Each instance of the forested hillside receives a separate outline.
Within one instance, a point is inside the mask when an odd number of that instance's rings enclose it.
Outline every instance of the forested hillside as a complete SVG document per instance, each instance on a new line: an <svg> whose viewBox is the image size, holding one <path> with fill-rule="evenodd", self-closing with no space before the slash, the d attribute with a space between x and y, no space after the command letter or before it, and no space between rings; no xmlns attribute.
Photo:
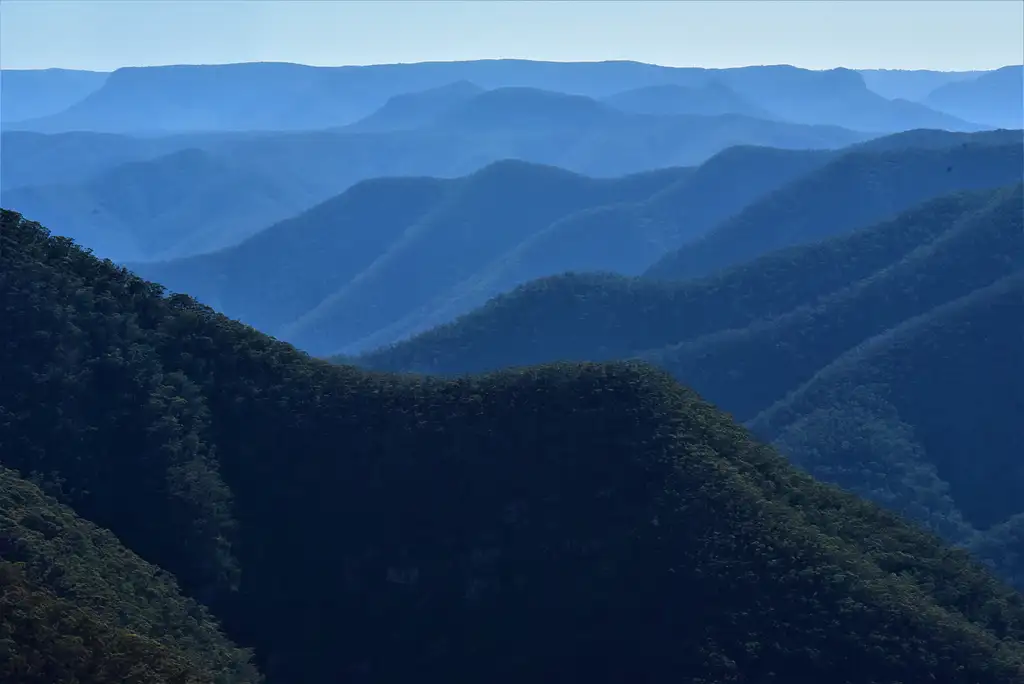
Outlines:
<svg viewBox="0 0 1024 684"><path fill-rule="evenodd" d="M1020 495L1024 482L1024 467L1019 458L1020 419L1024 403L1024 382L1013 375L1024 368L1024 273L1020 271L916 316L882 334L869 337L817 372L813 378L757 416L750 424L757 433L785 444L800 440L784 450L817 475L813 458L827 457L826 469L841 465L856 474L859 462L890 461L896 469L918 464L916 478L931 470L934 474L926 490L955 503L967 522L983 531L1023 511ZM949 401L949 388L970 399L965 402ZM985 448L979 451L975 435L984 428ZM883 487L892 492L898 480L889 477ZM894 430L885 435L885 421L891 419ZM825 445L843 445L842 450L824 449ZM918 451L914 459L904 458L908 451ZM870 435L866 441L849 435Z"/></svg>
<svg viewBox="0 0 1024 684"><path fill-rule="evenodd" d="M945 191L1015 182L1024 167L1019 130L957 135L943 131L910 131L836 151L734 146L694 168L672 168L609 179L583 178L560 169L506 160L459 179L418 178L369 180L294 218L276 224L234 247L205 255L159 263L130 263L134 270L314 354L357 353L386 345L443 324L528 281L569 271L606 271L637 276L657 262L651 273L692 251L704 255L707 242L722 243L726 260L767 249L777 242L806 241L862 227ZM963 171L947 172L952 163Z"/></svg>
<svg viewBox="0 0 1024 684"><path fill-rule="evenodd" d="M507 160L460 179L409 178L369 180L295 218L277 224L230 250L162 263L133 265L139 272L178 291L193 293L199 300L256 327L291 340L303 339L302 348L318 351L335 351L393 322L422 303L443 294L553 222L577 211L606 203L642 201L691 175L691 169L670 169L612 179L591 179L560 169Z"/></svg>
<svg viewBox="0 0 1024 684"><path fill-rule="evenodd" d="M87 653L124 655L108 671L107 681L255 682L240 654L218 636L208 616L87 520L107 528L129 549L177 576L184 593L205 603L235 643L252 647L268 682L538 681L868 684L927 681L955 684L1008 684L1024 674L1024 600L958 552L874 506L799 473L721 413L661 372L641 363L559 364L449 380L372 373L315 359L95 257L6 210L0 217L0 371L0 459L9 470L0 474L6 653L31 664L4 679L5 683L71 681L73 667L88 681L102 681L65 635L86 633L105 645ZM51 637L60 593L97 597L82 618ZM11 568L11 548L37 562Z"/></svg>
<svg viewBox="0 0 1024 684"><path fill-rule="evenodd" d="M566 274L532 281L445 326L359 357L363 363L381 370L407 369L442 374L486 371L510 365L540 363L547 354L552 358L574 358L574 352L601 359L619 358L641 351L651 351L724 330L743 329L756 322L772 320L866 280L946 234L958 220L967 219L1002 196L1005 213L1004 233L1012 238L1017 219L1012 212L1014 187L995 191L952 194L927 202L871 227L804 246L780 250L706 278L674 282L597 273Z"/></svg>
<svg viewBox="0 0 1024 684"><path fill-rule="evenodd" d="M984 194L985 204L976 209L970 195L960 207L940 201L928 205L911 220L919 225L942 226L946 229L933 239L916 245L913 249L857 282L771 319L698 337L663 351L658 361L744 421L761 408L770 405L846 350L913 317L1024 268L1024 196L1021 184L1011 188ZM902 226L889 223L887 231L899 231ZM1015 334L1008 320L1003 334Z"/></svg>
<svg viewBox="0 0 1024 684"><path fill-rule="evenodd" d="M264 681L250 662L251 654L236 648L223 636L208 610L182 595L174 578L165 571L142 560L111 533L79 517L13 471L0 465L0 680L6 684L91 682L98 684L176 684L180 682L233 682L251 684ZM0 458L5 465L14 465L19 451L30 445L17 443L6 403L0 410ZM63 466L87 452L65 454ZM125 522L134 512L124 510ZM147 512L140 506L134 514Z"/></svg>
<svg viewBox="0 0 1024 684"><path fill-rule="evenodd" d="M352 350L376 348L447 322L532 279L569 271L611 271L627 275L638 275L667 251L698 237L745 206L789 182L824 165L835 153L823 150L784 150L762 147L731 147L642 200L613 202L606 196L601 204L569 214L540 229L454 286L442 290L389 324L346 348ZM335 328L344 328L345 314L331 305L317 309L315 316L335 321ZM300 346L313 345L306 336L298 334L293 338L286 331L285 336ZM338 332L328 338L338 340Z"/></svg>
<svg viewBox="0 0 1024 684"><path fill-rule="evenodd" d="M844 155L817 172L806 176L776 191L690 244L664 256L647 271L647 276L664 279L684 279L704 276L782 248L804 244L864 227L934 197L961 190L985 189L1020 181L1024 172L1024 147L1019 140L1002 145L964 144L939 148L913 147L878 152L860 151Z"/></svg>
<svg viewBox="0 0 1024 684"><path fill-rule="evenodd" d="M874 226L813 244L778 251L706 278L674 283L599 274L565 275L531 282L446 326L356 359L369 368L448 374L562 360L607 360L639 357L659 365L740 420L751 421L755 434L773 441L817 475L898 510L958 543L986 546L985 558L996 558L1006 578L1020 580L1020 536L1000 527L998 543L988 530L1024 511L1024 472L1016 468L1024 403L1024 342L1024 300L1016 277L1024 268L1024 186L1019 184L999 189L942 196ZM859 393L831 400L823 394L771 430L762 414L780 402L796 402L806 382L819 387L833 363L857 369ZM907 375L853 350L888 334L917 358ZM968 338L932 333L910 337L894 333L923 319L940 328L952 303L960 301L971 322L951 326ZM988 435L983 453L964 460L977 434ZM999 315L993 314L996 300L980 295L990 287L1001 294ZM893 404L889 392L926 392ZM858 450L860 467L850 466L848 449Z"/></svg>

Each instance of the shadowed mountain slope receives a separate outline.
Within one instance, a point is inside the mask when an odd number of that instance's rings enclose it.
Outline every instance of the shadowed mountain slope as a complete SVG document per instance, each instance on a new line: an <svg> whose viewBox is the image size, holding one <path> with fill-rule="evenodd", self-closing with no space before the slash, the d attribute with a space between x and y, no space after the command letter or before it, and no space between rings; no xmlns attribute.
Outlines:
<svg viewBox="0 0 1024 684"><path fill-rule="evenodd" d="M416 129L429 124L450 110L482 93L483 89L468 81L459 81L423 91L397 95L389 99L382 107L363 119L347 126L344 130L351 132L379 132Z"/></svg>
<svg viewBox="0 0 1024 684"><path fill-rule="evenodd" d="M998 550L991 538L1017 543L1010 532L980 541L986 530L1024 511L1024 474L1015 471L1024 401L1023 343L1024 302L1016 276L1024 269L1024 186L942 196L872 227L813 244L778 251L707 278L675 283L590 274L561 276L533 281L446 325L355 360L369 368L450 374L561 360L603 360L639 357L661 366L742 421L753 419L779 402L795 401L793 393L838 362L851 369L865 356L849 351L905 325L936 331L947 321L944 308L959 300L969 303L969 322L950 326L949 345L938 332L914 337L912 345L928 345L905 373L889 377L869 364L855 371L864 382L846 382L833 405L823 393L770 432L759 418L753 428L821 477L856 491L931 527L953 542L986 549L984 555L1010 579L1022 577L1014 548ZM925 374L930 394L915 401L909 393L891 408L885 386L907 394ZM970 446L978 434L987 435L983 455ZM998 291L1000 302L974 294L991 287ZM946 408L927 410L937 400ZM913 321L936 319L923 327Z"/></svg>
<svg viewBox="0 0 1024 684"><path fill-rule="evenodd" d="M583 178L555 169L509 161L496 164L464 179L383 179L365 182L295 219L284 221L236 247L200 257L134 266L141 273L312 351L326 353L345 348L364 349L400 338L446 321L529 279L573 269L608 269L638 274L668 249L698 236L742 206L787 182L826 163L829 152L743 147L726 150L697 169L670 169L608 180ZM406 282L410 274L419 274L416 288L393 285ZM495 215L494 206L511 206L512 210Z"/></svg>
<svg viewBox="0 0 1024 684"><path fill-rule="evenodd" d="M1002 129L974 132L955 132L938 129L916 129L871 139L850 146L847 150L879 153L896 151L909 148L942 149L957 147L968 148L1008 145L1024 146L1024 130L1018 129Z"/></svg>
<svg viewBox="0 0 1024 684"><path fill-rule="evenodd" d="M135 532L142 525L159 525L182 446L198 449L231 494L229 548L240 569L236 587L209 588L208 602L236 641L253 645L270 681L402 682L418 677L449 681L721 682L768 681L862 684L927 678L954 684L1003 684L1017 680L1024 665L1024 600L938 540L853 497L814 482L666 375L641 364L557 365L454 380L386 376L319 362L180 296L162 297L160 290L5 211L2 217L4 368L24 368L25 375L0 385L0 397L11 418L0 424L6 462L63 440L87 440L74 457L52 448L45 480L64 483L58 493L80 511L115 512L129 493L141 504L107 520L120 539L147 542L150 556L182 543L179 535ZM185 587L225 561L201 543L165 557L168 569L194 568ZM181 412L192 406L188 439L147 399L169 399ZM23 392L31 392L44 411L22 412ZM152 457L117 460L142 448L157 448ZM200 514L192 519L198 534L211 529ZM86 481L122 496L97 495ZM47 648L43 656L58 663L64 654ZM87 448L113 439L117 449ZM183 500L203 501L193 490Z"/></svg>
<svg viewBox="0 0 1024 684"><path fill-rule="evenodd" d="M814 474L817 465L803 447L814 445L820 458L823 437L841 442L851 425L837 425L821 420L824 406L835 416L843 416L846 402L864 403L871 394L893 410L892 419L914 427L906 442L917 447L937 476L936 482L947 483L949 499L958 503L965 520L983 531L1022 512L1020 495L1024 488L1024 469L1019 461L1020 416L1024 413L1024 383L1010 376L1024 363L1024 269L928 311L857 345L814 374L808 381L756 417L750 425L759 434L784 443L801 440L785 449ZM892 458L883 449L859 454L859 460ZM968 402L949 402L948 387L971 398ZM985 429L985 456L976 454L979 428ZM854 472L860 465L851 458L845 468ZM824 467L835 466L835 454L830 454ZM875 409L875 420L887 415Z"/></svg>
<svg viewBox="0 0 1024 684"><path fill-rule="evenodd" d="M531 281L451 323L360 357L370 367L388 370L412 370L444 374L490 370L506 366L538 363L554 359L615 359L730 330L743 330L760 321L770 322L873 277L948 233L959 220L969 220L968 231L978 223L978 213L997 198L994 191L943 196L877 225L817 243L775 252L709 277L681 282L664 282L605 274L569 274ZM999 231L1012 243L1019 218L1014 217L1013 193L992 207L1002 208L1001 224L985 228ZM979 257L1013 258L1014 250L1004 253L980 250ZM530 321L520 327L512 321Z"/></svg>
<svg viewBox="0 0 1024 684"><path fill-rule="evenodd" d="M645 276L662 279L683 279L705 276L723 268L744 262L777 249L806 243L866 226L889 217L920 202L953 191L989 188L1017 182L1024 177L1024 147L1017 144L1003 145L963 145L936 149L912 148L875 153L865 152L844 155L825 167L771 194L699 239L662 258L646 272Z"/></svg>
<svg viewBox="0 0 1024 684"><path fill-rule="evenodd" d="M189 291L201 300L264 330L295 340L307 348L332 351L380 329L458 284L558 218L604 202L635 201L650 196L692 173L687 169L671 169L609 180L581 177L565 170L505 160L464 178L449 180L422 178L369 180L310 211L264 231L237 247L189 259L135 266L142 273L178 291ZM496 214L498 206L509 209Z"/></svg>
<svg viewBox="0 0 1024 684"><path fill-rule="evenodd" d="M884 216L917 194L939 192L934 186L970 187L986 180L970 174L971 163L983 163L1002 148L1020 156L1007 141L1021 138L1019 132L953 133L915 130L857 146L848 151L788 150L743 146L726 149L696 169L669 169L613 179L585 179L548 167L505 161L461 179L382 179L364 183L292 220L287 220L230 249L190 259L134 266L139 272L314 353L357 352L385 345L444 323L529 280L569 271L606 271L638 275L670 251L689 245L745 216L744 208L758 209L753 226L776 226L779 208L773 197L785 191L784 218L795 215L809 234L853 227L874 213ZM935 159L940 163L958 156L970 162L961 173L896 182ZM858 205L864 194L842 186L851 179L892 176L896 181L878 185L875 199L866 208ZM821 185L851 205L838 222L825 217ZM1001 161L993 173L1011 181L1022 172ZM809 205L817 212L808 220L799 213ZM415 275L416 288L404 286Z"/></svg>
<svg viewBox="0 0 1024 684"><path fill-rule="evenodd" d="M863 279L780 316L701 337L659 353L660 363L744 421L805 381L839 355L861 342L904 321L1024 268L1024 195L1021 184L1012 188L928 203L920 211L904 214L878 231L899 231L918 222L946 229Z"/></svg>
<svg viewBox="0 0 1024 684"><path fill-rule="evenodd" d="M0 466L0 641L4 651L0 663L0 680L6 683L90 682L97 684L176 684L180 682L229 682L233 684L255 684L263 680L249 661L250 654L233 646L224 637L207 610L181 595L173 576L145 562L124 547L113 534L82 519L7 468ZM20 447L0 440L4 456ZM0 434L9 437L9 417L0 412L6 423Z"/></svg>
<svg viewBox="0 0 1024 684"><path fill-rule="evenodd" d="M743 207L788 182L825 164L834 154L827 151L801 151L756 147L731 147L644 200L592 207L569 214L527 237L522 242L490 263L483 264L472 276L440 292L425 303L353 345L349 349L373 349L445 323L530 280L568 271L610 271L631 276L641 273L666 252L700 236Z"/></svg>

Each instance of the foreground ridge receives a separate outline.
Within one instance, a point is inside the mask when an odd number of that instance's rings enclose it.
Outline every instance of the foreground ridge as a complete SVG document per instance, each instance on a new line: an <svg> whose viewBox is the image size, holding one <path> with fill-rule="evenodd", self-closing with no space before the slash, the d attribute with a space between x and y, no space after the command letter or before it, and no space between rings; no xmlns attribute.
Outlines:
<svg viewBox="0 0 1024 684"><path fill-rule="evenodd" d="M432 676L440 681L785 682L1005 684L1024 680L1024 599L939 540L850 495L812 481L669 375L641 363L555 364L448 380L371 373L318 361L180 295L171 295L6 210L0 217L0 369L0 459L84 517L111 530L129 549L178 576L183 592L206 603L234 641L253 648L269 682L402 682ZM30 631L4 614L2 626L19 654L33 643ZM49 669L62 666L66 654L57 647L40 651ZM17 497L0 499L3 519L20 520ZM116 583L116 571L92 560L92 575ZM200 682L212 656L190 656ZM10 474L12 492L35 487ZM39 586L59 584L53 577L29 578ZM17 606L30 605L23 592L11 591Z"/></svg>

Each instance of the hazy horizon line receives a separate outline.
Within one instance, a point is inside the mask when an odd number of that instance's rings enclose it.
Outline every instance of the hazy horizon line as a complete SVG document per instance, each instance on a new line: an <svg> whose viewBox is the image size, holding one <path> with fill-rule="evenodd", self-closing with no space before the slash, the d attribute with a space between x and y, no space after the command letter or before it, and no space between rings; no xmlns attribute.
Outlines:
<svg viewBox="0 0 1024 684"><path fill-rule="evenodd" d="M470 59L406 61L362 63L328 64L322 63L316 64L283 60L266 60L211 62L175 62L140 64L125 64L109 70L79 68L71 66L50 66L6 68L0 67L0 71L46 71L50 70L75 71L110 74L122 69L194 66L228 66L258 64L277 64L329 69L428 64L453 64L479 62L511 62L577 64L605 64L609 63L645 65L668 69L700 69L713 71L763 67L789 67L809 71L831 71L841 69L853 71L892 71L948 73L965 73L988 72L1015 66L1024 66L1024 62L1005 64L984 68L940 69L917 67L861 67L841 65L829 67L804 67L790 63L737 64L730 66L675 65L626 59L589 60L535 59L516 57L482 57Z"/></svg>

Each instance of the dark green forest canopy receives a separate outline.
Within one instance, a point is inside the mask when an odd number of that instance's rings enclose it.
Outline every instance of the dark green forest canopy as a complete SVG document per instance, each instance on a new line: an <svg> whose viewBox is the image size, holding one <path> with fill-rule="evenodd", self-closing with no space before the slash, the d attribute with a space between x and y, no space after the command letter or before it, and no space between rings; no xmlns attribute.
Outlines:
<svg viewBox="0 0 1024 684"><path fill-rule="evenodd" d="M812 480L668 375L642 363L557 364L447 380L388 375L322 362L118 268L8 211L0 215L0 407L0 460L21 476L5 475L4 492L30 492L50 510L58 510L26 477L92 523L108 528L128 549L177 576L184 593L205 603L236 643L253 647L269 682L541 681L756 682L880 684L933 681L955 684L1005 684L1024 680L1024 599L941 541L868 503ZM4 569L4 599L24 613L37 598L58 595L60 579ZM101 557L74 557L93 571L68 569L69 596L99 596L124 573ZM35 540L41 525L19 513L19 498L4 496L0 508L14 536ZM240 661L208 631L202 646L205 671ZM139 611L159 613L160 600L185 602L155 575ZM8 642L25 653L39 624L26 626L5 616ZM46 668L65 667L66 652L57 646L41 649ZM173 611L149 623L177 638ZM247 682L240 670L217 681Z"/></svg>
<svg viewBox="0 0 1024 684"><path fill-rule="evenodd" d="M234 647L223 636L207 610L181 594L173 576L145 562L121 545L113 534L79 518L11 470L0 466L0 681L12 684L24 682L139 684L236 682L254 683L263 681L249 661L250 654ZM1 441L2 453L6 460L7 444Z"/></svg>
<svg viewBox="0 0 1024 684"><path fill-rule="evenodd" d="M1024 418L1024 373L1011 372L1024 366L1024 299L1019 292L1024 261L1024 184L944 195L867 228L812 244L781 250L701 280L669 283L604 274L573 274L533 281L448 325L348 362L380 370L454 374L568 359L588 362L639 357L658 365L751 428L812 474L875 501L943 535L947 541L970 548L1019 588L1024 588L1024 541L1009 518L1024 513L1024 472L1019 463L1019 426ZM860 345L871 341L874 347L888 339L907 361L892 364L886 354L860 354ZM946 316L953 304L964 315ZM985 434L984 449L978 447L978 434Z"/></svg>

